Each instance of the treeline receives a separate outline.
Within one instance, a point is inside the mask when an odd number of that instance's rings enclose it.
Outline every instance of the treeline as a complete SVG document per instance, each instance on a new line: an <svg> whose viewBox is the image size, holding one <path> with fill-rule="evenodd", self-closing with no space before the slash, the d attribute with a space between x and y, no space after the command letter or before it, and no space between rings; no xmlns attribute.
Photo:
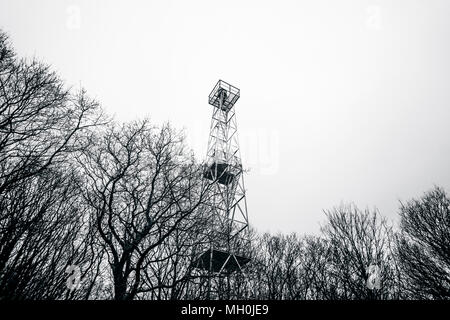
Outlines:
<svg viewBox="0 0 450 320"><path fill-rule="evenodd" d="M205 277L192 267L201 247L207 240L207 232L211 219L208 209L208 185L201 182L201 167L187 148L182 134L169 125L155 126L146 120L120 124L106 116L97 102L89 98L84 90L69 89L48 66L38 61L18 58L5 33L0 32L0 300L44 299L205 299L208 295ZM274 235L251 232L252 241L247 253L253 258L242 274L235 274L227 280L216 278L216 298L227 299L449 299L450 292L450 200L442 188L436 187L419 199L399 204L400 224L395 230L377 211L361 210L353 205L342 205L326 212L327 219L320 236ZM380 276L379 287L369 289L370 266L377 266ZM72 266L79 268L80 283L73 281Z"/></svg>

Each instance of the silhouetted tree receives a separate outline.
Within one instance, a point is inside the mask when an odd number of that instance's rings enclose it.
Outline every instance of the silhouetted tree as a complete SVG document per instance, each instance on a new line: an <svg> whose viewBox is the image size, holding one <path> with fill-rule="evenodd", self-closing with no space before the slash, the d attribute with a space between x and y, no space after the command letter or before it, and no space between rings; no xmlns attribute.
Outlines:
<svg viewBox="0 0 450 320"><path fill-rule="evenodd" d="M205 191L200 183L201 173L200 168L185 150L183 137L166 124L160 129L152 127L147 120L120 125L112 124L105 132L93 138L91 147L85 150L78 161L87 178L85 182L85 198L92 214L101 243L106 251L114 288L114 299L123 300L138 298L158 291L157 298L167 286L176 287L181 273L180 269L173 274L171 268L181 268L177 261L172 260L175 254L183 252L182 248L190 243L185 239L177 239L182 231L192 236L197 228L201 227L202 211L198 210L204 199ZM173 244L179 248L173 252ZM166 263L171 260L170 268Z"/></svg>
<svg viewBox="0 0 450 320"><path fill-rule="evenodd" d="M410 297L417 299L450 299L450 199L442 188L436 187L419 199L415 199L401 204L400 212L401 220L401 234L399 238L398 250L400 258L402 271L404 278L403 289L407 291Z"/></svg>
<svg viewBox="0 0 450 320"><path fill-rule="evenodd" d="M342 205L325 212L328 218L328 222L322 229L323 235L329 250L327 258L327 277L328 285L322 288L332 292L324 292L320 295L334 299L383 299L398 298L400 293L398 285L398 277L393 246L394 240L392 231L384 219L380 217L377 211L361 210L353 205ZM370 265L378 266L380 273L381 288L377 289L369 289L367 283Z"/></svg>
<svg viewBox="0 0 450 320"><path fill-rule="evenodd" d="M321 273L322 267L326 265L324 257L326 253L326 249L322 246L320 239L311 236L299 238L295 233L288 235L279 234L274 236L266 233L255 240L253 246L254 248L253 259L248 267L246 275L249 279L252 290L248 298L279 300L277 299L300 300L315 298L318 296L315 286L324 284L319 283L319 278L324 272Z"/></svg>
<svg viewBox="0 0 450 320"><path fill-rule="evenodd" d="M78 205L80 194L77 190L77 175L71 163L73 153L85 148L89 142L90 129L100 124L103 118L100 108L96 102L88 99L84 91L74 94L65 89L61 80L45 65L35 60L29 61L17 58L5 34L0 31L0 295L0 299L50 299L74 297L82 291L65 296L65 267L71 263L80 263L89 258L86 252L87 247L83 241L88 229Z"/></svg>
<svg viewBox="0 0 450 320"><path fill-rule="evenodd" d="M302 280L300 277L301 271L301 264L303 256L303 251L302 244L295 234L287 236L280 234L273 236L265 232L258 241L258 251L252 264L254 264L253 277L257 297L263 299L277 300L294 298L299 296L299 286Z"/></svg>

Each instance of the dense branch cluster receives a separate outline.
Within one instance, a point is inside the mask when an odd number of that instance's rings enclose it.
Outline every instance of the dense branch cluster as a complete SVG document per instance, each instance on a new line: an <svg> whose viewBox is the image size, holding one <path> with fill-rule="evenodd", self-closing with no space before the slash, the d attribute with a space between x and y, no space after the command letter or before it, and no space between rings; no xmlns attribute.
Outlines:
<svg viewBox="0 0 450 320"><path fill-rule="evenodd" d="M76 92L67 88L50 67L36 60L18 59L5 33L0 32L0 299L18 300L29 299L205 299L204 276L193 270L193 263L199 253L198 248L207 241L209 226L213 218L208 210L208 184L202 180L202 167L187 148L182 134L168 124L156 127L146 120L120 124L106 116L97 102L89 98L84 90ZM250 248L246 248L252 259L243 272L227 277L226 291L218 294L218 298L272 299L450 299L450 200L443 189L436 187L421 198L400 204L400 227L396 230L375 210L361 210L353 205L341 205L325 212L327 219L320 236L311 236L259 234L252 229ZM379 269L380 287L369 288L370 268L373 264ZM70 272L73 266L80 268L79 281L74 289Z"/></svg>

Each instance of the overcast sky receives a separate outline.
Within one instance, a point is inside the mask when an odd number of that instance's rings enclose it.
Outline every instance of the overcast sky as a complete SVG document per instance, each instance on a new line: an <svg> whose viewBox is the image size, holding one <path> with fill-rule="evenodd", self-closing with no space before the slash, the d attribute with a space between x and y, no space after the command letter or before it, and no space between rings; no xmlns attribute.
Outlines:
<svg viewBox="0 0 450 320"><path fill-rule="evenodd" d="M205 157L212 108L206 98L219 78L241 88L241 97L236 106L243 165L251 170L245 178L250 221L259 231L317 233L324 220L323 210L344 202L353 202L361 207L377 208L391 221L397 221L399 201L419 196L436 184L450 191L450 1L360 1L282 1L129 1L60 1L0 0L0 28L8 32L19 56L38 58L52 65L62 78L75 87L83 86L107 111L123 121L148 117L158 124L170 120L177 128L184 128L190 145L200 160Z"/></svg>

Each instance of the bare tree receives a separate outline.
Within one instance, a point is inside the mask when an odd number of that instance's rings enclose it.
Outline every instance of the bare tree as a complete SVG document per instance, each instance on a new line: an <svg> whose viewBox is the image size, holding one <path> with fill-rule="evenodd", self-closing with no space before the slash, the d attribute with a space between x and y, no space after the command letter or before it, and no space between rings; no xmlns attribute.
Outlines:
<svg viewBox="0 0 450 320"><path fill-rule="evenodd" d="M272 235L266 233L254 240L254 259L250 264L248 270L248 274L252 291L249 298L278 300L287 299L289 300L308 299L315 295L313 282L317 269L320 268L318 258L319 253L315 245L315 237L299 237L294 233L287 235L280 234Z"/></svg>
<svg viewBox="0 0 450 320"><path fill-rule="evenodd" d="M99 125L103 118L100 108L96 102L88 99L84 91L74 94L69 93L55 73L51 72L49 67L35 60L29 62L17 58L4 33L0 32L0 293L0 298L5 299L52 299L64 297L65 283L64 267L71 262L81 262L85 253L85 246L80 244L80 236L86 233L83 212L78 210L79 193L76 186L77 176L70 162L72 154L87 146L90 129Z"/></svg>
<svg viewBox="0 0 450 320"><path fill-rule="evenodd" d="M423 299L450 299L450 199L442 188L436 187L417 200L413 200L401 204L400 212L401 220L401 233L399 237L398 251L400 258L402 272L405 278L403 289L409 293L409 297Z"/></svg>
<svg viewBox="0 0 450 320"><path fill-rule="evenodd" d="M200 167L185 150L182 136L166 125L159 129L151 126L147 120L118 126L114 124L110 126L103 135L99 135L93 139L91 148L86 149L78 160L86 176L85 198L94 218L98 235L107 254L114 288L114 299L129 300L168 287L176 287L178 279L178 270L175 277L164 279L162 274L167 275L170 271L167 266L167 261L171 261L171 268L177 268L179 262L173 258L180 250L171 250L174 244L182 247L186 245L178 239L180 230L186 232L198 225L197 216L202 214L199 209L204 199L205 191L199 181L201 177Z"/></svg>
<svg viewBox="0 0 450 320"><path fill-rule="evenodd" d="M322 229L329 252L327 259L327 280L331 283L323 289L331 289L331 294L324 292L323 296L335 299L386 299L399 297L398 278L394 253L392 249L393 239L393 232L384 219L379 217L378 211L360 210L354 205L342 205L326 212L328 223ZM379 267L381 288L377 289L368 289L367 282L369 275L369 269L371 265Z"/></svg>
<svg viewBox="0 0 450 320"><path fill-rule="evenodd" d="M337 290L337 284L336 286L337 279L329 276L331 267L330 263L332 255L332 249L329 245L328 241L319 237L308 236L305 240L305 251L303 264L305 281L308 289L306 299L321 300L335 300L339 298L339 294Z"/></svg>
<svg viewBox="0 0 450 320"><path fill-rule="evenodd" d="M87 280L92 273L92 268L96 261L94 253L90 251L91 241L84 211L80 204L81 197L75 181L77 177L72 174L67 174L47 171L46 174L31 180L21 181L21 188L16 188L14 193L9 194L8 205L3 208L3 213L9 217L2 226L2 260L0 280L0 297L4 299L37 299L86 298L90 296L83 287L71 293L66 286L67 275L65 271L69 265L76 265L84 267L81 279L87 287L92 281Z"/></svg>
<svg viewBox="0 0 450 320"><path fill-rule="evenodd" d="M261 299L279 300L291 298L297 294L297 283L299 273L302 255L302 244L294 233L288 236L280 234L273 236L265 232L258 240L258 251L255 257L253 275L257 297Z"/></svg>

